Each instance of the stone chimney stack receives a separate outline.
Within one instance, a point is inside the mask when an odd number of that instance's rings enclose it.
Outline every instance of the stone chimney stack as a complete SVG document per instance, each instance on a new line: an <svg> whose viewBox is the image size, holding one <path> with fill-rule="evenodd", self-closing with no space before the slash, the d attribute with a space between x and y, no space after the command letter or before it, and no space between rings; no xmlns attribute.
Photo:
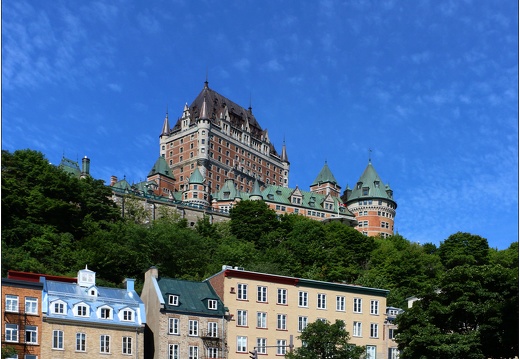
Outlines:
<svg viewBox="0 0 520 359"><path fill-rule="evenodd" d="M110 186L113 186L118 181L117 176L111 176L110 182Z"/></svg>

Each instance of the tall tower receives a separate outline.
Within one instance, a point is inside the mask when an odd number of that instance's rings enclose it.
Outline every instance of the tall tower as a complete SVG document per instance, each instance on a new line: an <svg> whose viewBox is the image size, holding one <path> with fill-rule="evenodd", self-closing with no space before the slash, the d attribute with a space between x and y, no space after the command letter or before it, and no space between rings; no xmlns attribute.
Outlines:
<svg viewBox="0 0 520 359"><path fill-rule="evenodd" d="M386 237L394 234L394 220L396 212L397 204L393 198L393 192L388 184L384 185L369 159L369 163L353 189L348 186L344 192L342 199L348 208L355 216L359 224L357 228L359 231L368 236L375 236Z"/></svg>
<svg viewBox="0 0 520 359"><path fill-rule="evenodd" d="M320 172L310 187L310 191L313 192L325 195L329 195L333 197L340 197L340 191L341 187L339 186L337 181L328 166L326 161Z"/></svg>

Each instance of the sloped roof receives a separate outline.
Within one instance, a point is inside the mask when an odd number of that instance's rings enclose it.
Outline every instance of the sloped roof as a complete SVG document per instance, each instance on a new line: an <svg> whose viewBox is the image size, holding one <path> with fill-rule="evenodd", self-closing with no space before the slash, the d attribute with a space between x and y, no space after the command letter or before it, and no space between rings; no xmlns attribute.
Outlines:
<svg viewBox="0 0 520 359"><path fill-rule="evenodd" d="M62 157L62 159L58 167L64 171L74 176L75 177L80 178L81 174L81 170L79 166L78 162Z"/></svg>
<svg viewBox="0 0 520 359"><path fill-rule="evenodd" d="M191 175L189 179L189 183L192 184L203 184L204 180L204 179L200 172L198 168L196 167Z"/></svg>
<svg viewBox="0 0 520 359"><path fill-rule="evenodd" d="M157 279L158 285L164 300L166 309L172 311L179 312L194 313L217 316L222 316L225 314L224 305L214 290L208 282L198 282L161 277ZM170 294L179 296L179 306L168 305L168 296ZM212 299L217 301L217 310L212 310L208 309L208 299Z"/></svg>
<svg viewBox="0 0 520 359"><path fill-rule="evenodd" d="M125 179L124 179L117 182L113 185L111 187L118 190L123 191L128 190L126 191L130 191L132 190L131 186L127 180Z"/></svg>
<svg viewBox="0 0 520 359"><path fill-rule="evenodd" d="M388 192L391 190L389 185L384 185L383 182L377 173L371 162L369 162L363 173L359 179L356 185L349 196L347 202L351 202L356 201L360 199L377 198L385 199L390 200L395 204L395 202L392 197ZM368 195L363 195L363 188L368 188Z"/></svg>
<svg viewBox="0 0 520 359"><path fill-rule="evenodd" d="M219 200L231 200L235 198L241 198L241 196L240 191L236 188L233 180L231 179L226 179L225 183L219 191L214 193L212 197L218 201ZM228 195L224 194L228 193Z"/></svg>
<svg viewBox="0 0 520 359"><path fill-rule="evenodd" d="M163 156L159 156L154 165L150 171L148 175L148 177L152 176L156 174L160 174L172 179L174 179L173 173L167 164L165 159Z"/></svg>
<svg viewBox="0 0 520 359"><path fill-rule="evenodd" d="M332 183L336 185L338 184L338 183L328 166L327 162L326 161L320 172L314 181L311 185L312 186L322 183Z"/></svg>

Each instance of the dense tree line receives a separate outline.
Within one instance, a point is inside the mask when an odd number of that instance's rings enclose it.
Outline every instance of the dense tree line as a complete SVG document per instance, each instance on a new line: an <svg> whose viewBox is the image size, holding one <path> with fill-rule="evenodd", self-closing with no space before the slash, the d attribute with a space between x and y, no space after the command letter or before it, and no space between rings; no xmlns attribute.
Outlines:
<svg viewBox="0 0 520 359"><path fill-rule="evenodd" d="M101 181L90 178L79 180L50 164L43 154L29 150L2 151L2 276L9 269L72 276L85 265L97 272L98 281L101 285L118 286L125 277L136 278L138 289L146 270L153 265L158 267L161 275L186 279L201 280L219 271L224 264L244 267L249 270L328 281L351 283L390 290L388 305L406 308L405 299L414 295L422 299L399 318L400 333L398 339L405 358L456 358L460 357L495 358L486 348L504 347L502 357L518 349L518 304L518 241L505 250L492 249L484 238L466 233L453 234L438 246L430 243L421 245L397 235L386 238L366 237L354 229L335 222L326 224L295 215L279 216L262 201L243 201L231 210L229 222L212 224L207 217L200 220L193 229L176 214L164 208L159 219L152 221L128 198L126 203L129 215L122 219L120 211L111 199L111 190ZM461 355L469 350L475 354L470 356Z"/></svg>

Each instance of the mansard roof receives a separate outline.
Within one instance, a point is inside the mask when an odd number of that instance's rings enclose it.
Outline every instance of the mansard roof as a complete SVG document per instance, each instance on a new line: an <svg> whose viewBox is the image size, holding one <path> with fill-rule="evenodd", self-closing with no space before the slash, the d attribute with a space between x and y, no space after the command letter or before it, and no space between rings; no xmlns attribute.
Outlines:
<svg viewBox="0 0 520 359"><path fill-rule="evenodd" d="M162 277L157 279L158 286L163 297L165 305L165 309L170 311L219 316L225 315L224 305L214 290L208 282L199 282ZM168 295L178 295L178 305L169 305ZM214 310L208 308L208 300L217 300L217 308Z"/></svg>
<svg viewBox="0 0 520 359"><path fill-rule="evenodd" d="M209 87L207 80L202 90L188 108L191 118L192 123L201 116L208 117L214 125L220 126L220 120L227 111L229 118L232 127L239 129L248 126L252 138L262 141L268 142L267 129L263 129L253 114L251 108L246 109L218 93ZM178 132L181 128L181 120L179 117L171 132ZM271 153L278 157L279 155L273 145L269 143ZM203 115L203 108L205 110Z"/></svg>
<svg viewBox="0 0 520 359"><path fill-rule="evenodd" d="M314 181L311 185L312 186L317 185L321 183L331 183L337 185L338 183L328 166L327 162L326 161L320 172Z"/></svg>
<svg viewBox="0 0 520 359"><path fill-rule="evenodd" d="M388 184L384 185L383 182L372 165L370 160L363 173L354 187L352 191L347 200L347 202L352 202L361 199L375 198L379 198L389 200L396 204L393 198L393 194L391 189ZM368 188L368 194L363 195L363 190L365 187L365 194Z"/></svg>
<svg viewBox="0 0 520 359"><path fill-rule="evenodd" d="M161 156L159 156L159 157L150 171L148 175L148 177L158 174L165 176L169 178L174 179L173 173L167 164L165 158Z"/></svg>

